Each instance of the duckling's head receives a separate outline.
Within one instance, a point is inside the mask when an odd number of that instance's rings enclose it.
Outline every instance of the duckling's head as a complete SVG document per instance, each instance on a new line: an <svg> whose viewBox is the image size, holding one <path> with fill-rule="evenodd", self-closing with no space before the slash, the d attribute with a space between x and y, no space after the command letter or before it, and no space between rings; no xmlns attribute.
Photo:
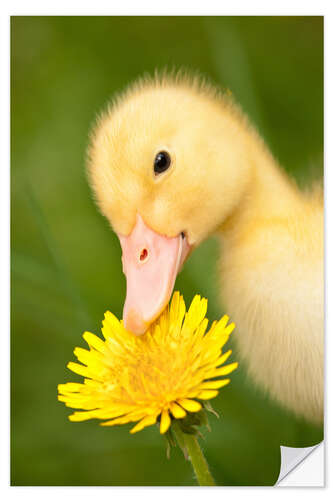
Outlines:
<svg viewBox="0 0 333 500"><path fill-rule="evenodd" d="M142 334L150 323L158 316L169 300L177 274L188 253L217 228L233 211L242 197L250 176L246 136L240 115L228 102L211 88L194 80L162 78L148 81L140 81L117 99L101 117L94 130L89 151L89 177L98 205L119 237L123 253L123 267L127 280L127 294L124 309L124 323L127 328L137 334Z"/></svg>

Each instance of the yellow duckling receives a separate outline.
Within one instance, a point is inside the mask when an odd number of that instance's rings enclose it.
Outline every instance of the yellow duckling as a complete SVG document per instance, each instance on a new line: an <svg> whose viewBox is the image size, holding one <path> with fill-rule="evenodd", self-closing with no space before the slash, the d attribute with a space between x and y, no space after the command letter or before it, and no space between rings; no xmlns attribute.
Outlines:
<svg viewBox="0 0 333 500"><path fill-rule="evenodd" d="M141 335L168 303L177 274L191 250L214 232L219 236L222 244L221 263L221 296L229 314L236 323L238 348L253 378L283 405L301 416L318 423L323 419L323 205L321 192L303 193L281 170L261 139L231 99L197 78L182 76L170 77L164 76L140 80L116 100L99 119L92 135L89 151L89 178L99 206L119 237L123 254L123 267L127 280L127 294L124 309L124 325L135 334Z"/></svg>

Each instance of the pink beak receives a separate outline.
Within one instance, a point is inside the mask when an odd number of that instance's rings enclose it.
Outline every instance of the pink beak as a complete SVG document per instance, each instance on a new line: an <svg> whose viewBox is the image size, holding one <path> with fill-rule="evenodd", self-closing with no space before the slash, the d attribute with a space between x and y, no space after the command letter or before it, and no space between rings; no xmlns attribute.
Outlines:
<svg viewBox="0 0 333 500"><path fill-rule="evenodd" d="M138 213L136 223L131 233L127 236L118 235L121 243L123 269L127 282L126 298L123 313L124 325L126 329L137 335L143 334L149 326L161 313L169 301L177 275L190 249L185 237L181 235L171 238L158 234L147 226Z"/></svg>

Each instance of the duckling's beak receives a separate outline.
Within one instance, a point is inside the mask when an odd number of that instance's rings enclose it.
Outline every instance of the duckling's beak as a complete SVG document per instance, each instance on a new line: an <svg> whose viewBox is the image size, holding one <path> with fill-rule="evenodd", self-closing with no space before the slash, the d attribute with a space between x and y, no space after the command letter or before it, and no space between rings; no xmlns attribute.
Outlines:
<svg viewBox="0 0 333 500"><path fill-rule="evenodd" d="M169 301L177 275L191 248L183 234L172 238L159 234L148 227L138 213L135 226L129 236L118 235L121 244L123 269L127 282L126 298L123 313L124 325L126 329L137 335L142 335L153 321L158 317Z"/></svg>

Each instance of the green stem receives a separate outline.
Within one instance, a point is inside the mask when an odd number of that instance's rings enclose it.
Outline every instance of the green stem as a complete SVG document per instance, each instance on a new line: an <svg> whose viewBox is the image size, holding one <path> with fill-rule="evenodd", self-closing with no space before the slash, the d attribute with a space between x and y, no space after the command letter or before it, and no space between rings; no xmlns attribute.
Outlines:
<svg viewBox="0 0 333 500"><path fill-rule="evenodd" d="M202 486L216 486L213 478L211 474L206 460L201 449L196 436L193 434L184 433L176 421L173 427L179 446L183 449L184 453L186 451L190 459L199 485Z"/></svg>

